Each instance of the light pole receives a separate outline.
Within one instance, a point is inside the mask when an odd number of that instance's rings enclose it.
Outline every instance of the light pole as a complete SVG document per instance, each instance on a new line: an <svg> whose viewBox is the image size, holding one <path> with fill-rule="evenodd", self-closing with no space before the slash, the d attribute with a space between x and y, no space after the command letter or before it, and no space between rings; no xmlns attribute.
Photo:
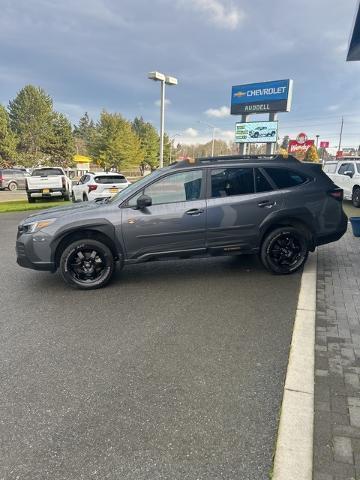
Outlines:
<svg viewBox="0 0 360 480"><path fill-rule="evenodd" d="M320 135L318 133L316 136L316 148L318 148L318 143Z"/></svg>
<svg viewBox="0 0 360 480"><path fill-rule="evenodd" d="M179 81L175 78L156 71L148 73L148 78L154 81L160 81L161 90L160 97L160 146L159 165L161 169L163 166L164 138L165 110L165 84L170 85L177 85Z"/></svg>
<svg viewBox="0 0 360 480"><path fill-rule="evenodd" d="M199 120L198 123L201 123L207 126L212 129L212 144L211 157L214 157L214 149L215 135L215 131L217 127L216 127L213 125Z"/></svg>
<svg viewBox="0 0 360 480"><path fill-rule="evenodd" d="M177 134L179 133L176 134L170 138L170 149L169 162L171 165L172 155L173 142L176 137L181 136L181 134Z"/></svg>

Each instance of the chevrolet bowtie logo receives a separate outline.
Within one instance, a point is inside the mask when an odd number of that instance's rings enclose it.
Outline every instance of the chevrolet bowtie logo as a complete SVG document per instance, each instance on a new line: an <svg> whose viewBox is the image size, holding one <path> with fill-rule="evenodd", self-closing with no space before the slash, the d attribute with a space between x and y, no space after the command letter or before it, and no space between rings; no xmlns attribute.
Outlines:
<svg viewBox="0 0 360 480"><path fill-rule="evenodd" d="M241 97L246 96L246 92L238 91L240 92L236 92L234 95L234 97Z"/></svg>

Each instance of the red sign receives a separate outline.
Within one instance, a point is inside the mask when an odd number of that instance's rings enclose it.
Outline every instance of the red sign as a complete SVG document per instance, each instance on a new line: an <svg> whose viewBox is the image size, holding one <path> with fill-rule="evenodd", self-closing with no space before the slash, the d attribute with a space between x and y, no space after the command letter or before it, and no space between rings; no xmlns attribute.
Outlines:
<svg viewBox="0 0 360 480"><path fill-rule="evenodd" d="M329 148L329 141L321 141L320 144L320 148Z"/></svg>
<svg viewBox="0 0 360 480"><path fill-rule="evenodd" d="M308 140L308 136L304 133L300 133L297 137L297 139L295 140L290 140L288 150L290 154L296 155L299 159L303 159L305 156L308 149L313 145L314 145L314 140Z"/></svg>
<svg viewBox="0 0 360 480"><path fill-rule="evenodd" d="M343 152L342 150L338 150L336 154L336 158L340 158L343 157Z"/></svg>

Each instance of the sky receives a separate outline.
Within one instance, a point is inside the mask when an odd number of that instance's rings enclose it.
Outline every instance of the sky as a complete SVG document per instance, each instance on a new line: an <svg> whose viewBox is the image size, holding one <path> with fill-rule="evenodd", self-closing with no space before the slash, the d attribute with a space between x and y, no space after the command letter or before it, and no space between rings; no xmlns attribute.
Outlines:
<svg viewBox="0 0 360 480"><path fill-rule="evenodd" d="M241 118L229 114L231 85L290 78L294 81L292 112L279 114L279 134L294 137L303 130L312 138L320 134L320 140L329 140L331 146L337 146L342 115L344 119L343 146L358 146L360 142L360 62L345 62L347 45L358 0L169 0L0 0L0 103L6 105L25 84L41 85L53 98L56 110L64 112L74 124L86 110L96 121L102 109L120 113L129 120L139 116L159 127L159 83L147 79L147 72L156 70L179 78L178 86L167 87L166 131L180 143L200 143L211 139L212 129L205 123L215 126L216 138L234 140L234 124ZM252 120L266 120L264 115L253 115Z"/></svg>

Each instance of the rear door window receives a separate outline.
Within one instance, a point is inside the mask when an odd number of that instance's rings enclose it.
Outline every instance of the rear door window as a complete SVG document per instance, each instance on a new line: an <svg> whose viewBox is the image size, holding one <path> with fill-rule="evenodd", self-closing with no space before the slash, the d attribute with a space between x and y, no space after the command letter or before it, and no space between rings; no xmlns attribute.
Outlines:
<svg viewBox="0 0 360 480"><path fill-rule="evenodd" d="M269 167L271 168L264 168L265 172L271 179L279 189L286 188L295 187L299 185L303 184L309 180L307 176L294 170L287 169L283 168Z"/></svg>
<svg viewBox="0 0 360 480"><path fill-rule="evenodd" d="M211 169L211 195L213 198L239 195L252 194L255 192L254 185L254 177L253 168L248 168L233 168Z"/></svg>
<svg viewBox="0 0 360 480"><path fill-rule="evenodd" d="M260 170L256 168L255 171L255 184L256 192L258 193L271 191L274 189L273 188L270 183L264 175Z"/></svg>

